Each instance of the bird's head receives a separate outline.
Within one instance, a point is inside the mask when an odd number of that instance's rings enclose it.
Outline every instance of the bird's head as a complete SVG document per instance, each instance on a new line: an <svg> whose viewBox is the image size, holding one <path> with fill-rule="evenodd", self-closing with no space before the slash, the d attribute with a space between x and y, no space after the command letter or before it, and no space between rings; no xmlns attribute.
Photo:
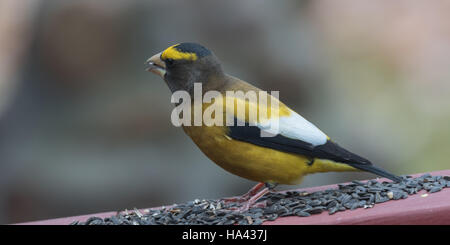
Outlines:
<svg viewBox="0 0 450 245"><path fill-rule="evenodd" d="M222 69L219 61L215 55L210 50L199 44L195 43L181 43L169 47L163 51L150 57L146 63L148 66L147 70L158 75L166 81L172 91L181 89L189 91L195 82L199 82L204 83L209 81L212 76L222 75Z"/></svg>

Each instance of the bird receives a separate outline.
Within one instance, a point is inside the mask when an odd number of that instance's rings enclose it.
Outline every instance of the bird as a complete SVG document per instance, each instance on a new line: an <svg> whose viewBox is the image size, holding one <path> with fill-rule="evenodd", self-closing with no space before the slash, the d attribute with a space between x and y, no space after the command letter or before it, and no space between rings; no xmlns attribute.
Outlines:
<svg viewBox="0 0 450 245"><path fill-rule="evenodd" d="M273 191L278 184L289 185L295 185L300 183L305 175L322 172L365 171L384 177L396 182L401 182L402 178L373 165L372 162L340 146L318 128L273 96L269 95L270 99L278 104L278 109L269 108L269 115L266 121L277 120L278 126L276 130L269 132L272 137L263 137L262 133L268 130L262 119L250 119L248 113L243 116L234 111L223 110L223 115L214 115L234 119L233 124L213 125L181 125L184 131L207 157L228 172L259 183L248 192L240 197L226 199L226 201L242 203L239 210L244 211L257 205L257 201L268 192ZM183 90L193 98L196 84L201 84L201 92L203 96L209 91L217 91L222 97L221 107L226 105L222 98L229 99L227 92L253 92L258 93L262 90L245 81L228 74L224 71L220 61L214 53L203 45L192 42L183 42L171 46L149 58L146 62L147 70L159 76L165 81L172 93ZM234 107L243 106L248 109L262 110L261 106L258 101L251 101L233 96ZM203 113L210 103L190 103L191 113L197 110Z"/></svg>

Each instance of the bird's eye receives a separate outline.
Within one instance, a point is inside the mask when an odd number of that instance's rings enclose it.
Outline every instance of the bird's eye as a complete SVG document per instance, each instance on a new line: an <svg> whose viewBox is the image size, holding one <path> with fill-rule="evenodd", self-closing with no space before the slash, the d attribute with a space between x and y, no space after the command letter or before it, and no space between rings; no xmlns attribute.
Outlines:
<svg viewBox="0 0 450 245"><path fill-rule="evenodd" d="M170 59L166 59L165 62L168 66L170 66L174 64L174 60L169 58Z"/></svg>

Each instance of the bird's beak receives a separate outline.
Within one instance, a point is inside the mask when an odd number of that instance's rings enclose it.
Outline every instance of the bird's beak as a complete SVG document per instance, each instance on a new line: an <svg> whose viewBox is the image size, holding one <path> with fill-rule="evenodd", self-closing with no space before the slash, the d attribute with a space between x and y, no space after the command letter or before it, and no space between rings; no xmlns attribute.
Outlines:
<svg viewBox="0 0 450 245"><path fill-rule="evenodd" d="M147 71L149 71L153 73L158 75L164 79L164 76L166 72L166 67L164 62L160 59L161 53L159 53L152 56L152 57L147 60L145 64L147 65Z"/></svg>

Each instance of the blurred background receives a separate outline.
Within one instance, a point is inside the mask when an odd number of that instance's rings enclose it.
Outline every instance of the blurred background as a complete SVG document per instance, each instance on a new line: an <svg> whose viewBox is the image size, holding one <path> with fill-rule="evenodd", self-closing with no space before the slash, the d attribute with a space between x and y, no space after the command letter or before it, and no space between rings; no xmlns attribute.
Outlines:
<svg viewBox="0 0 450 245"><path fill-rule="evenodd" d="M440 1L300 1L238 0L220 1L198 0L194 1L84 0L1 0L0 5L0 152L0 223L10 223L126 209L144 208L204 198L217 198L245 193L255 183L227 173L207 159L181 130L170 123L171 103L169 90L160 78L145 71L144 60L174 43L189 41L198 42L210 48L222 60L225 70L266 90L279 90L281 99L343 146L368 158L385 169L399 175L449 169L450 152L450 1ZM300 187L315 186L376 177L366 173L327 173L308 176ZM284 186L279 189L296 188L291 186Z"/></svg>

